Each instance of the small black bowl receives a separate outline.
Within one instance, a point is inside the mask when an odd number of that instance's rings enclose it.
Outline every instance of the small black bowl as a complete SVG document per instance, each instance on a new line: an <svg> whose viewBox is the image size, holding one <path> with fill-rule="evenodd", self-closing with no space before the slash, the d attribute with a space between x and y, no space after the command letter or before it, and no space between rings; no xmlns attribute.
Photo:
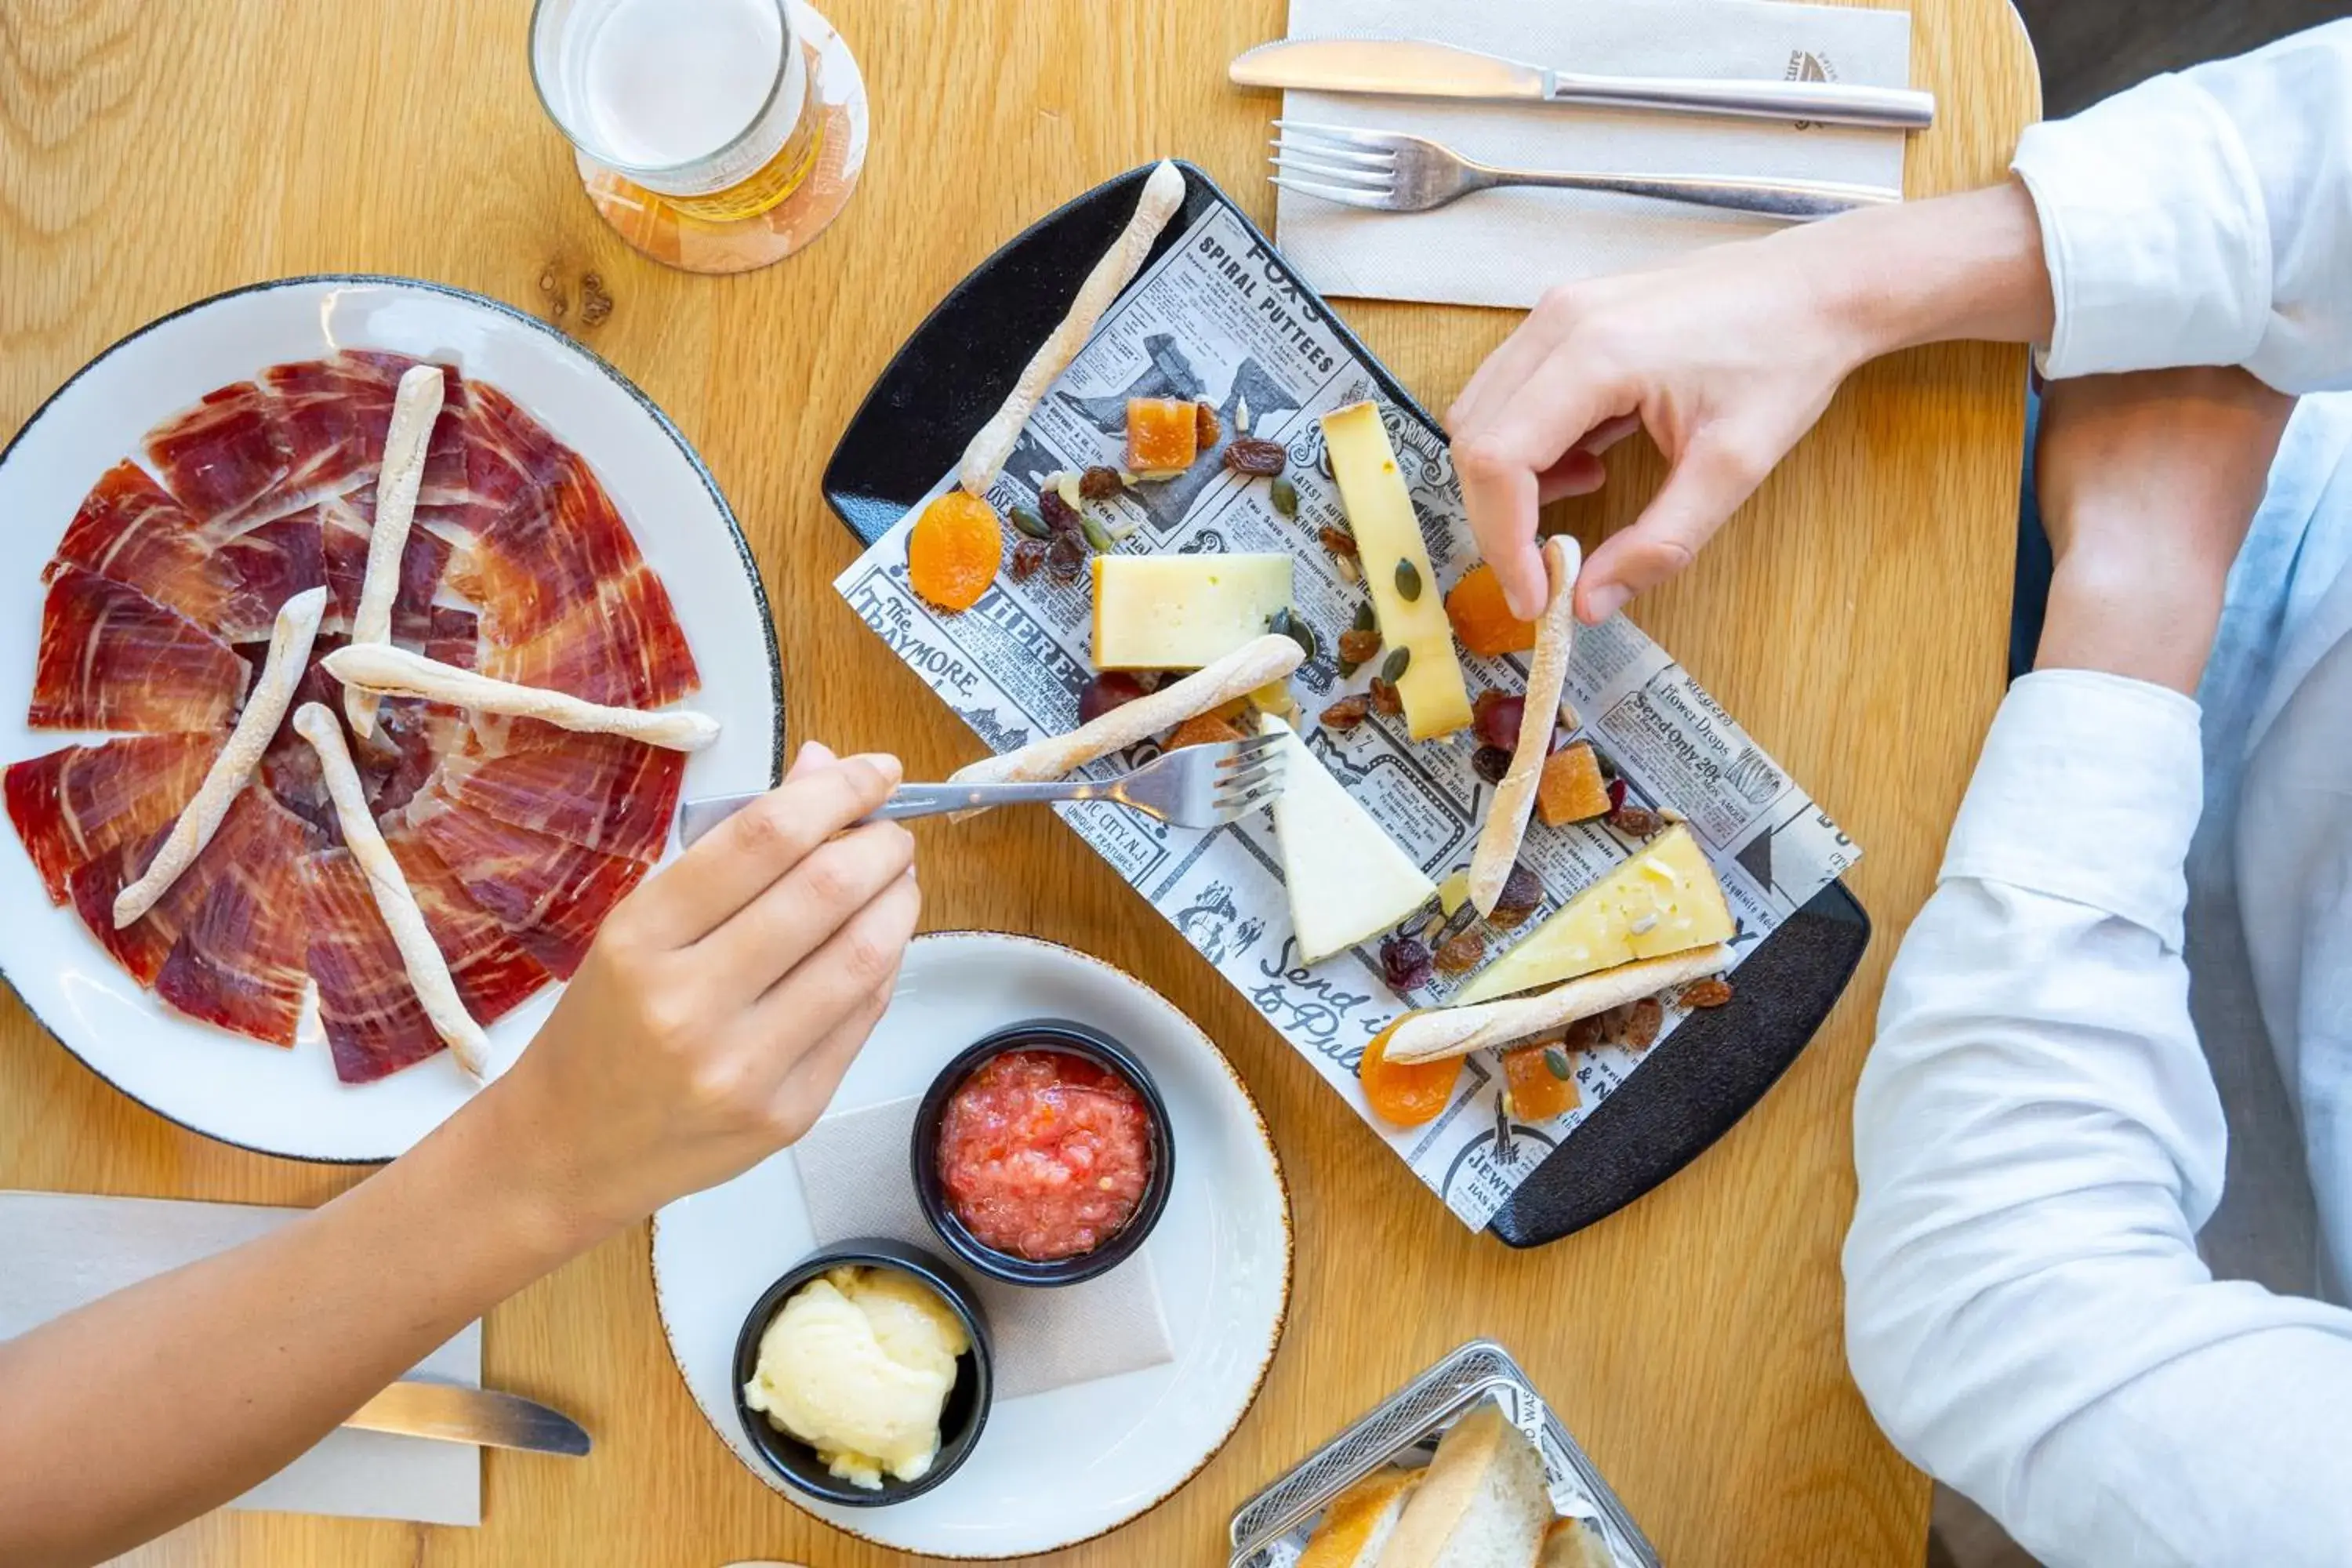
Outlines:
<svg viewBox="0 0 2352 1568"><path fill-rule="evenodd" d="M1171 1190L1173 1151L1168 1107L1149 1073L1127 1047L1097 1030L1066 1020L1046 1018L1021 1022L993 1032L956 1056L935 1079L915 1115L911 1151L912 1172L919 1205L937 1234L965 1264L992 1278L1018 1285L1045 1287L1067 1285L1101 1275L1133 1256L1159 1220ZM1127 1079L1137 1089L1148 1113L1152 1166L1136 1209L1121 1230L1090 1251L1048 1261L1030 1260L988 1247L972 1236L947 1204L937 1160L939 1135L949 1100L968 1077L988 1059L1016 1049L1056 1051L1082 1058Z"/></svg>
<svg viewBox="0 0 2352 1568"><path fill-rule="evenodd" d="M810 1255L775 1281L754 1304L739 1335L734 1362L733 1395L739 1419L750 1441L777 1474L798 1489L824 1500L850 1507L877 1507L908 1500L938 1487L969 1458L985 1425L992 1399L992 1347L983 1310L973 1290L941 1259L920 1248L887 1237L845 1241ZM885 1473L879 1489L866 1489L831 1474L812 1446L788 1434L746 1405L742 1393L756 1371L761 1340L773 1317L795 1290L829 1270L845 1265L888 1268L910 1275L935 1290L963 1325L971 1348L959 1361L957 1380L941 1410L940 1448L930 1469L918 1479L903 1482Z"/></svg>

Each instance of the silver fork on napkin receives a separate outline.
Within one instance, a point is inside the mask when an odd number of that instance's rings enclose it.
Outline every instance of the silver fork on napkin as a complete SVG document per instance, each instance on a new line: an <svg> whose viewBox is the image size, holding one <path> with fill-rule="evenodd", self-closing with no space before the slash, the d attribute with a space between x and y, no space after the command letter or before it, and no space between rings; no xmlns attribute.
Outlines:
<svg viewBox="0 0 2352 1568"><path fill-rule="evenodd" d="M1110 801L1181 827L1207 828L1222 826L1272 800L1282 792L1284 760L1280 735L1260 735L1224 744L1192 746L1164 753L1150 763L1111 780L1067 779L1029 783L902 784L887 802L863 821L902 820L1007 805L1097 800ZM721 821L766 792L690 799L680 805L677 820L680 846L689 846Z"/></svg>
<svg viewBox="0 0 2352 1568"><path fill-rule="evenodd" d="M1607 174L1501 168L1475 162L1430 140L1406 134L1276 120L1273 184L1336 203L1376 210L1408 213L1438 208L1475 191L1500 186L1533 186L1596 191L1675 201L1800 221L1816 219L1861 206L1900 202L1901 192L1884 187L1729 176Z"/></svg>

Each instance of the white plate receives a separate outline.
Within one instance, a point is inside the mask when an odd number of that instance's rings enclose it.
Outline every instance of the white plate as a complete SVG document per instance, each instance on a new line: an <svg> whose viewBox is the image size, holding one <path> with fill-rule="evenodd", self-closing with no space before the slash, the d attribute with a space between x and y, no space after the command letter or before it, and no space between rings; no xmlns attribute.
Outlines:
<svg viewBox="0 0 2352 1568"><path fill-rule="evenodd" d="M703 1415L749 1468L803 1508L841 1529L889 1547L946 1557L1001 1557L1051 1551L1108 1531L1148 1510L1185 1483L1225 1442L1255 1398L1282 1331L1290 1288L1291 1235L1286 1189L1267 1132L1247 1091L1216 1047L1174 1005L1121 971L1065 947L1007 933L950 932L919 937L908 955L892 1005L835 1095L835 1110L852 1110L920 1094L954 1053L1007 1023L1051 1016L1093 1026L1128 1045L1150 1070L1171 1112L1175 1174L1169 1204L1143 1249L1152 1254L1175 1358L1161 1365L995 1405L970 1459L935 1490L898 1505L856 1510L817 1501L788 1488L761 1460L740 1429L731 1391L733 1354L744 1319L764 1289L816 1246L789 1150L730 1183L669 1205L656 1216L652 1257L658 1307L674 1356Z"/></svg>
<svg viewBox="0 0 2352 1568"><path fill-rule="evenodd" d="M263 283L205 300L152 323L108 349L51 396L0 455L0 763L46 752L79 737L26 727L43 602L42 570L89 486L162 418L268 365L357 347L434 358L498 386L592 465L673 598L705 683L691 703L721 721L721 739L687 763L685 795L760 789L778 774L783 737L781 667L767 605L748 548L712 479L677 429L622 374L545 324L493 300L438 285L392 278L317 277ZM290 1052L229 1034L175 1015L112 963L68 907L52 907L16 833L0 828L0 972L48 1031L125 1094L198 1132L266 1152L311 1160L383 1161L402 1153L469 1097L471 1082L446 1052L368 1086L341 1085L313 1019ZM551 986L489 1028L494 1062L510 1061L547 1015L559 988Z"/></svg>

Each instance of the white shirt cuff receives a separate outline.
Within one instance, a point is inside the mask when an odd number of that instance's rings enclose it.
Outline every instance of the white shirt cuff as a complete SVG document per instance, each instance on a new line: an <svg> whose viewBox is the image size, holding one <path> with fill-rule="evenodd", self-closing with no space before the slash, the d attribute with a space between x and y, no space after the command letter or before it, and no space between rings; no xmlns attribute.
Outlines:
<svg viewBox="0 0 2352 1568"><path fill-rule="evenodd" d="M2202 762L2197 703L2168 689L2099 671L2057 669L2033 672L2015 682L1995 719L1949 842L1941 877L2000 883L2085 905L2141 925L2177 951L2182 944L2186 854L2201 809Z"/></svg>
<svg viewBox="0 0 2352 1568"><path fill-rule="evenodd" d="M2011 166L2036 203L2055 303L2055 330L2042 360L2045 374L2058 378L2188 364L2233 364L2246 362L2260 346L2270 312L2273 258L2259 178L2232 122L2209 93L2182 77L2164 75L2064 121L2036 124L2024 132Z"/></svg>

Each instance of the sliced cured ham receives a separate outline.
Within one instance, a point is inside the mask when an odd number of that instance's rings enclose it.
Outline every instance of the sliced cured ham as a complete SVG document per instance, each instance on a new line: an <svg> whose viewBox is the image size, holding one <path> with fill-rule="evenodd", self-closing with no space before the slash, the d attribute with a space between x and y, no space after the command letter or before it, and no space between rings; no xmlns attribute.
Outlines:
<svg viewBox="0 0 2352 1568"><path fill-rule="evenodd" d="M413 698L386 698L382 700L375 734L354 743L354 751L373 810L382 818L401 812L435 774L445 758L456 755L469 735L467 718L461 709Z"/></svg>
<svg viewBox="0 0 2352 1568"><path fill-rule="evenodd" d="M277 812L264 791L247 788L234 801L221 826L195 861L148 913L125 927L113 924L113 907L118 895L143 871L171 831L167 824L142 840L121 841L76 868L68 877L68 898L87 930L143 986L152 986L186 923L207 898L218 869L254 851L269 835Z"/></svg>
<svg viewBox="0 0 2352 1568"><path fill-rule="evenodd" d="M338 1079L346 1083L369 1083L436 1054L445 1047L406 977L397 948L375 905L365 876L348 849L332 848L305 857L298 873L307 939L306 964L318 987L320 1016Z"/></svg>
<svg viewBox="0 0 2352 1568"><path fill-rule="evenodd" d="M130 586L206 630L214 629L224 587L213 573L213 544L188 511L168 495L143 468L126 459L104 473L80 504L43 576L52 581L65 566L73 566Z"/></svg>
<svg viewBox="0 0 2352 1568"><path fill-rule="evenodd" d="M247 837L235 855L213 858L203 899L191 909L153 983L159 997L186 1016L275 1045L292 1045L308 984L307 945L298 872L300 860L316 846L308 827L265 792L247 787L238 798L251 803Z"/></svg>
<svg viewBox="0 0 2352 1568"><path fill-rule="evenodd" d="M478 618L472 611L443 604L431 606L423 650L426 658L453 668L471 670L478 668L479 643Z"/></svg>
<svg viewBox="0 0 2352 1568"><path fill-rule="evenodd" d="M460 591L482 606L485 635L494 642L520 642L531 638L641 569L642 557L613 503L587 467L574 459L550 484L522 492L507 510L475 524L462 574L455 580Z"/></svg>
<svg viewBox="0 0 2352 1568"><path fill-rule="evenodd" d="M227 727L245 695L247 672L245 663L225 642L128 585L68 564L56 572L46 599L28 724L33 728L153 732L190 732Z"/></svg>
<svg viewBox="0 0 2352 1568"><path fill-rule="evenodd" d="M218 546L213 579L223 588L222 599L205 626L221 638L235 645L268 637L279 607L297 595L325 584L320 509L312 506L247 531Z"/></svg>
<svg viewBox="0 0 2352 1568"><path fill-rule="evenodd" d="M616 707L651 709L675 702L699 689L698 670L667 591L652 570L640 567L617 582L605 584L596 595L532 637L518 642L500 642L486 621L480 668L484 674L513 683L567 692L589 701Z"/></svg>
<svg viewBox="0 0 2352 1568"><path fill-rule="evenodd" d="M73 746L10 765L5 773L5 808L54 904L66 901L70 873L119 844L142 843L176 816L194 792L220 745L219 735L205 733L130 737L94 745Z"/></svg>
<svg viewBox="0 0 2352 1568"><path fill-rule="evenodd" d="M401 867L430 931L450 964L453 980L468 1014L486 1026L503 1016L555 977L512 931L471 898L460 879L415 830L403 827L386 832L386 846Z"/></svg>
<svg viewBox="0 0 2352 1568"><path fill-rule="evenodd" d="M167 489L201 523L224 535L241 522L265 516L283 493L291 468L289 448L271 396L249 381L218 388L194 407L160 424L145 437L144 449Z"/></svg>
<svg viewBox="0 0 2352 1568"><path fill-rule="evenodd" d="M446 416L435 427L418 494L421 504L456 509L470 531L479 531L532 491L554 483L576 460L568 449L499 390L478 381L445 389Z"/></svg>
<svg viewBox="0 0 2352 1568"><path fill-rule="evenodd" d="M339 631L348 631L360 600L370 550L375 502L373 491L363 490L326 502L321 508L325 579L331 597L326 624ZM404 647L420 647L433 636L436 607L433 602L453 552L450 543L421 527L409 531L400 561L398 583L391 611L392 640Z"/></svg>
<svg viewBox="0 0 2352 1568"><path fill-rule="evenodd" d="M454 872L469 898L503 924L532 955L557 976L567 978L577 969L594 933L613 907L641 879L648 868L641 861L590 849L552 836L505 823L484 813L452 805L417 813L414 831Z"/></svg>
<svg viewBox="0 0 2352 1568"><path fill-rule="evenodd" d="M456 805L589 848L645 861L657 860L667 840L684 773L683 754L624 737L574 734L525 719L513 721L501 752L477 749L446 759L434 788Z"/></svg>
<svg viewBox="0 0 2352 1568"><path fill-rule="evenodd" d="M263 373L259 383L271 397L290 464L285 488L298 496L313 497L348 490L373 479L383 458L385 435L400 377L420 362L401 355L349 350L325 359L274 365Z"/></svg>

